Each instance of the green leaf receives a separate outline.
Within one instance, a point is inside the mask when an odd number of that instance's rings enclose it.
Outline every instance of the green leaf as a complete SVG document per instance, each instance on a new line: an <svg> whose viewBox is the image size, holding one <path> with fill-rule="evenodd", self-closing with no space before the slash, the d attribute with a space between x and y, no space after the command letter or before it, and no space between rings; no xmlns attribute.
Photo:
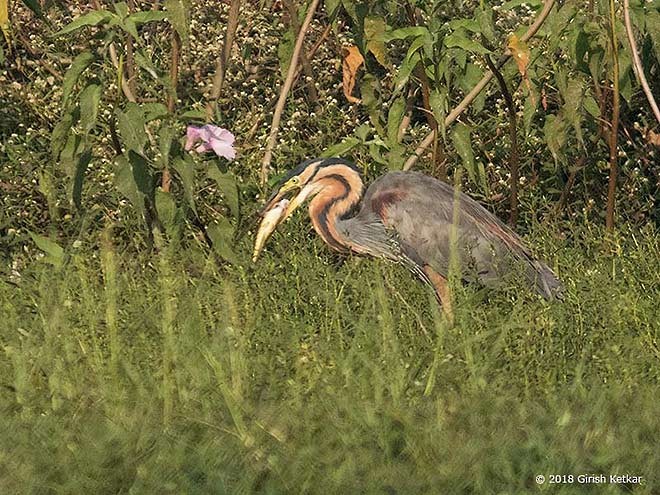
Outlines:
<svg viewBox="0 0 660 495"><path fill-rule="evenodd" d="M548 115L544 126L544 131L546 143L556 163L561 159L563 159L563 148L566 143L566 123L560 116Z"/></svg>
<svg viewBox="0 0 660 495"><path fill-rule="evenodd" d="M479 31L486 39L489 42L494 46L498 44L498 37L493 20L493 11L491 9L481 7L475 10L475 17L479 27Z"/></svg>
<svg viewBox="0 0 660 495"><path fill-rule="evenodd" d="M581 126L582 116L581 112L583 100L583 85L581 80L577 78L572 78L567 83L566 89L563 95L564 101L563 112L568 122L572 124L575 131L577 140L581 144L583 143L583 139Z"/></svg>
<svg viewBox="0 0 660 495"><path fill-rule="evenodd" d="M189 2L184 0L165 0L164 5L165 10L167 13L167 18L170 23L178 33L181 39L184 43L188 43L189 31L189 24L190 20L189 16L190 10Z"/></svg>
<svg viewBox="0 0 660 495"><path fill-rule="evenodd" d="M646 30L651 40L653 48L655 51L656 56L660 61L660 12L649 9L645 14L646 26Z"/></svg>
<svg viewBox="0 0 660 495"><path fill-rule="evenodd" d="M585 109L592 117L596 118L600 118L600 108L593 96L586 96L583 103Z"/></svg>
<svg viewBox="0 0 660 495"><path fill-rule="evenodd" d="M380 136L385 135L385 131L380 121L380 115L381 103L379 95L377 93L380 87L379 80L371 74L366 74L362 79L360 83L360 94L362 98L362 103L366 108L372 124Z"/></svg>
<svg viewBox="0 0 660 495"><path fill-rule="evenodd" d="M90 51L85 51L76 57L67 71L63 79L62 88L62 106L66 108L67 101L82 72L95 60L95 56Z"/></svg>
<svg viewBox="0 0 660 495"><path fill-rule="evenodd" d="M479 54L488 54L492 52L477 42L466 37L464 33L460 31L456 31L444 38L444 45L448 48L452 48L457 47L467 51Z"/></svg>
<svg viewBox="0 0 660 495"><path fill-rule="evenodd" d="M281 76L283 80L286 78L293 54L295 42L295 36L290 28L284 34L278 46L278 56L280 64L280 68Z"/></svg>
<svg viewBox="0 0 660 495"><path fill-rule="evenodd" d="M428 28L420 26L414 26L410 27L402 28L397 29L384 33L382 37L384 41L400 40L409 38L410 37L417 37L424 36L429 34Z"/></svg>
<svg viewBox="0 0 660 495"><path fill-rule="evenodd" d="M116 166L114 182L115 186L121 194L125 196L138 211L142 216L145 210L144 197L138 189L134 179L132 167L127 158L123 155L116 156Z"/></svg>
<svg viewBox="0 0 660 495"><path fill-rule="evenodd" d="M448 109L448 104L447 91L443 88L442 90L434 89L429 93L429 105L437 122L442 134L443 140L446 140L446 128L444 124Z"/></svg>
<svg viewBox="0 0 660 495"><path fill-rule="evenodd" d="M521 5L525 4L529 5L533 7L537 7L541 5L541 0L509 0L503 4L500 8L500 10L509 10L515 7L521 6Z"/></svg>
<svg viewBox="0 0 660 495"><path fill-rule="evenodd" d="M363 29L366 42L366 49L371 52L379 63L385 67L390 67L391 64L389 58L384 42L385 34L387 26L385 19L378 17L369 16L364 19L364 29Z"/></svg>
<svg viewBox="0 0 660 495"><path fill-rule="evenodd" d="M91 160L92 156L91 150L86 149L79 155L73 179L71 194L71 200L76 207L80 210L82 195L82 189L85 173Z"/></svg>
<svg viewBox="0 0 660 495"><path fill-rule="evenodd" d="M398 130L404 115L406 104L406 99L402 96L394 100L394 101L391 105L388 113L387 128L387 133L388 145L392 150L397 144Z"/></svg>
<svg viewBox="0 0 660 495"><path fill-rule="evenodd" d="M71 113L66 113L62 118L55 126L51 135L51 156L53 160L58 160L61 152L63 149L67 141L73 122L73 118Z"/></svg>
<svg viewBox="0 0 660 495"><path fill-rule="evenodd" d="M97 121L98 115L98 109L101 96L102 88L99 84L90 84L80 93L80 125L84 133L87 134L93 129Z"/></svg>
<svg viewBox="0 0 660 495"><path fill-rule="evenodd" d="M141 155L129 149L128 155L128 159L131 166L134 180L138 191L148 198L152 198L154 191L154 185L149 165L146 159Z"/></svg>
<svg viewBox="0 0 660 495"><path fill-rule="evenodd" d="M234 265L241 265L232 247L232 242L234 229L229 220L223 217L220 217L217 223L212 224L207 227L207 233L212 242L214 250L220 257Z"/></svg>
<svg viewBox="0 0 660 495"><path fill-rule="evenodd" d="M341 0L326 0L324 3L326 15L331 18L332 16L336 14L338 9L341 5Z"/></svg>
<svg viewBox="0 0 660 495"><path fill-rule="evenodd" d="M420 59L413 53L409 56L405 57L401 65L398 69L395 78L395 92L400 92L404 88Z"/></svg>
<svg viewBox="0 0 660 495"><path fill-rule="evenodd" d="M459 123L453 129L451 135L455 148L462 160L464 167L467 171L470 179L473 183L478 184L477 177L477 172L475 164L474 153L471 144L471 130L469 126Z"/></svg>
<svg viewBox="0 0 660 495"><path fill-rule="evenodd" d="M334 156L342 157L346 153L361 143L360 139L353 137L349 137L344 139L339 143L332 146L324 151L321 155L321 157L336 157Z"/></svg>
<svg viewBox="0 0 660 495"><path fill-rule="evenodd" d="M119 133L127 149L142 153L148 138L145 131L145 121L143 111L137 104L129 103L125 112L117 109L116 113Z"/></svg>
<svg viewBox="0 0 660 495"><path fill-rule="evenodd" d="M75 174L75 170L77 161L79 147L81 142L81 138L73 133L70 133L67 138L65 145L60 154L60 163L61 167L69 178L73 178Z"/></svg>
<svg viewBox="0 0 660 495"><path fill-rule="evenodd" d="M194 163L186 161L180 158L176 158L172 163L172 167L176 172L181 182L183 189L185 199L192 210L196 213L196 208L194 196L195 174Z"/></svg>
<svg viewBox="0 0 660 495"><path fill-rule="evenodd" d="M479 22L475 19L457 19L449 22L448 25L451 30L454 31L461 29L465 29L474 33L481 33L481 28Z"/></svg>
<svg viewBox="0 0 660 495"><path fill-rule="evenodd" d="M121 28L139 42L139 35L137 29L137 27L133 21L127 18L120 22L119 25Z"/></svg>
<svg viewBox="0 0 660 495"><path fill-rule="evenodd" d="M118 2L113 4L113 6L118 16L122 19L126 18L128 15L128 5L124 2Z"/></svg>
<svg viewBox="0 0 660 495"><path fill-rule="evenodd" d="M160 81L161 77L158 72L155 66L150 59L145 55L141 49L137 49L134 54L134 58L137 65L144 70L155 80Z"/></svg>
<svg viewBox="0 0 660 495"><path fill-rule="evenodd" d="M79 17L54 34L54 36L59 36L73 32L85 26L96 26L100 24L108 22L111 19L116 16L109 11L101 10L95 10Z"/></svg>
<svg viewBox="0 0 660 495"><path fill-rule="evenodd" d="M164 104L156 102L152 102L148 103L145 103L140 106L144 114L144 118L145 122L149 122L158 119L162 119L168 116L169 112L167 108Z"/></svg>
<svg viewBox="0 0 660 495"><path fill-rule="evenodd" d="M523 112L523 125L525 130L525 134L529 135L533 118L536 113L536 111L538 104L538 98L531 94L528 94L525 99L524 107Z"/></svg>
<svg viewBox="0 0 660 495"><path fill-rule="evenodd" d="M180 219L179 212L172 194L165 192L158 188L155 192L155 205L158 218L161 221L167 232L171 236L175 232Z"/></svg>
<svg viewBox="0 0 660 495"><path fill-rule="evenodd" d="M238 218L239 212L239 206L238 191L234 175L230 172L223 173L217 166L212 165L208 168L207 176L215 181L229 208L232 214L236 218Z"/></svg>
<svg viewBox="0 0 660 495"><path fill-rule="evenodd" d="M163 20L167 18L168 14L163 11L159 11L150 10L146 11L141 11L130 15L126 18L130 20L137 25L143 24L151 22L155 22Z"/></svg>
<svg viewBox="0 0 660 495"><path fill-rule="evenodd" d="M60 245L48 238L37 234L29 230L28 233L39 249L47 255L43 260L59 268L63 266L64 260L64 250Z"/></svg>

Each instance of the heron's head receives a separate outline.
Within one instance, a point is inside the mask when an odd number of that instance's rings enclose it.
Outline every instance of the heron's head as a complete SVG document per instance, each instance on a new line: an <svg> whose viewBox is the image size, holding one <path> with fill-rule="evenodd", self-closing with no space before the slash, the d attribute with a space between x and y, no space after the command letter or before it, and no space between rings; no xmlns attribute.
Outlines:
<svg viewBox="0 0 660 495"><path fill-rule="evenodd" d="M337 158L314 158L303 162L297 167L286 174L273 191L259 215L265 220L268 213L275 209L282 210L277 219L271 219L262 222L256 237L261 240L259 248L255 248L255 260L266 241L278 225L290 216L299 206L316 193L322 186L320 179L325 175L321 171L327 167L342 166L354 173L358 173L357 168L351 163L345 160ZM287 208L282 208L284 198L288 200Z"/></svg>

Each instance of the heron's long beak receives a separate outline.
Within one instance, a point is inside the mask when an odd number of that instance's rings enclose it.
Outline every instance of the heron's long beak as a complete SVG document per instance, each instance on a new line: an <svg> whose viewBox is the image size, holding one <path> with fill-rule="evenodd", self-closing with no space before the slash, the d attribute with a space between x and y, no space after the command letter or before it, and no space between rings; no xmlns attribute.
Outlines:
<svg viewBox="0 0 660 495"><path fill-rule="evenodd" d="M313 192L314 188L310 185L303 187L297 195L290 200L286 199L282 199L284 195L298 187L288 186L285 184L274 196L267 204L261 213L263 217L255 239L255 245L253 255L253 261L256 262L268 239L278 225L288 218L309 196Z"/></svg>

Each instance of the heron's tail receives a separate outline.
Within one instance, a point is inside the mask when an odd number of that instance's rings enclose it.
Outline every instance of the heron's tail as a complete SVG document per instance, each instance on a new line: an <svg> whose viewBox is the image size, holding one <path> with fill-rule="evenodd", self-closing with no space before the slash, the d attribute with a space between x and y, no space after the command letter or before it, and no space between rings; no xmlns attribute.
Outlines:
<svg viewBox="0 0 660 495"><path fill-rule="evenodd" d="M530 269L528 273L529 278L532 280L537 291L541 295L547 300L556 299L563 299L561 282L551 269L544 263L538 260L530 260Z"/></svg>

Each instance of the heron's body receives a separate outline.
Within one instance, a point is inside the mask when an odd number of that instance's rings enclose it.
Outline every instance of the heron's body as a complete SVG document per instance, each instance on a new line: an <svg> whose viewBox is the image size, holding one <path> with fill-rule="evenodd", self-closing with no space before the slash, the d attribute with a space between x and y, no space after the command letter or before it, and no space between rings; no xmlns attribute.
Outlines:
<svg viewBox="0 0 660 495"><path fill-rule="evenodd" d="M445 281L452 256L456 256L462 278L468 281L476 279L487 286L514 271L522 272L531 286L548 299L559 289L560 283L548 266L534 258L517 235L496 217L464 193L456 194L451 186L429 176L416 172L392 172L381 177L371 184L365 193L362 180L356 168L344 160L333 158L311 160L302 164L293 174L305 183L292 208L310 198L309 214L316 231L330 247L338 251L384 258L404 264L423 280L433 285L440 299L448 303ZM454 206L454 198L458 198L458 205ZM454 216L458 219L454 228Z"/></svg>

